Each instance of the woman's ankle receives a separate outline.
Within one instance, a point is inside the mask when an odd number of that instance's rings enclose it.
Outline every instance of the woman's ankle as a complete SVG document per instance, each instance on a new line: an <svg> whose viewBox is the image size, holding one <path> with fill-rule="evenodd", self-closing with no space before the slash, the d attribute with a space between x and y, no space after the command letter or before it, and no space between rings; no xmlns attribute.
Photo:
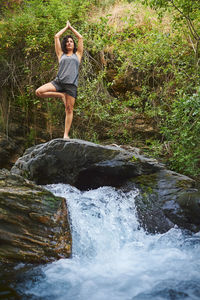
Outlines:
<svg viewBox="0 0 200 300"><path fill-rule="evenodd" d="M68 135L69 134L64 134L63 138L66 139L70 139Z"/></svg>

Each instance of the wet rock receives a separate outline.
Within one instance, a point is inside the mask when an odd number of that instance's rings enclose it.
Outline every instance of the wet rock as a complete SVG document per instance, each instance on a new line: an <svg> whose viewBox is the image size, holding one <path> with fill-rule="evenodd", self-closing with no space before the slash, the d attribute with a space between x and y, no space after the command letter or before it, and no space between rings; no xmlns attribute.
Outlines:
<svg viewBox="0 0 200 300"><path fill-rule="evenodd" d="M56 183L60 182L72 184L78 188L84 190L95 188L106 185L122 188L128 191L135 188L140 189L140 194L136 199L136 206L140 223L149 233L161 232L162 233L177 225L178 226L196 232L200 230L199 192L195 187L195 181L188 177L168 170L154 159L141 155L138 149L123 149L118 146L103 146L88 142L79 140L70 140L56 139L44 144L38 145L29 149L25 152L24 156L20 158L12 169L12 173L23 175L39 184Z"/></svg>
<svg viewBox="0 0 200 300"><path fill-rule="evenodd" d="M55 197L53 194L25 179L20 176L12 174L5 169L0 171L0 262L4 263L21 262L37 263L46 262L65 257L71 256L71 235L68 220L68 214L65 199L59 197Z"/></svg>
<svg viewBox="0 0 200 300"><path fill-rule="evenodd" d="M149 233L157 233L155 232L163 233L176 226L196 232L200 231L200 207L199 209L200 198L199 193L195 187L195 181L188 177L165 169L164 169L152 174L139 176L131 180L131 184L134 185L140 189L141 193L136 199L136 205L140 223ZM129 183L129 187L130 189L130 181Z"/></svg>
<svg viewBox="0 0 200 300"><path fill-rule="evenodd" d="M181 193L179 193L179 195L177 199L177 201L187 218L190 222L195 222L195 223L200 229L200 191L194 191L190 192L184 191Z"/></svg>

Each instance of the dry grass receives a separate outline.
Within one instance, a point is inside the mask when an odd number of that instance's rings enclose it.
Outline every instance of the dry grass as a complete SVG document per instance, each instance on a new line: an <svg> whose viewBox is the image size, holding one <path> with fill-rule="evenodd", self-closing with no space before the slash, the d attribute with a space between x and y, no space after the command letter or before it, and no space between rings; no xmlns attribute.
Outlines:
<svg viewBox="0 0 200 300"><path fill-rule="evenodd" d="M164 32L168 32L172 30L170 25L171 21L169 16L165 16L162 21L162 23L159 22L157 15L155 11L149 8L147 8L141 4L137 2L128 3L122 0L115 3L115 5L111 6L107 9L103 11L104 10L99 10L93 13L90 18L90 22L96 22L102 17L108 16L108 23L115 28L116 32L121 31L125 28L131 18L134 18L135 22L135 26L150 25L158 28Z"/></svg>

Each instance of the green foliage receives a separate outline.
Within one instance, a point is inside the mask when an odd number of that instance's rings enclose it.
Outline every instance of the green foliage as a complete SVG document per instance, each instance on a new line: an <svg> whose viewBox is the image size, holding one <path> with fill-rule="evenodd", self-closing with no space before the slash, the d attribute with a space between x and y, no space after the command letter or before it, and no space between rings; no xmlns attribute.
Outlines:
<svg viewBox="0 0 200 300"><path fill-rule="evenodd" d="M166 10L172 8L174 8L182 14L184 14L184 16L190 16L192 20L197 19L197 18L199 15L199 9L200 7L199 0L143 0L143 2L149 5L154 8L162 8Z"/></svg>
<svg viewBox="0 0 200 300"><path fill-rule="evenodd" d="M166 33L161 32L155 27L150 26L149 22L140 26L135 26L133 15L123 30L114 34L112 27L106 28L107 36L101 37L101 32L98 28L98 39L93 32L93 39L95 42L95 50L101 51L110 44L114 47L113 52L115 63L112 67L115 75L110 83L110 90L115 87L116 83L126 82L124 85L124 95L127 100L128 107L132 107L139 112L145 112L152 117L162 116L163 110L168 109L171 104L171 99L174 98L176 91L181 90L184 86L184 91L189 94L193 92L199 75L195 73L194 58L191 54L191 49L187 42L181 36L178 32L175 34L171 32ZM101 27L105 26L105 19ZM97 41L101 40L101 44Z"/></svg>
<svg viewBox="0 0 200 300"><path fill-rule="evenodd" d="M190 36L191 34L191 42L192 42L195 55L195 62L197 70L199 70L199 61L200 51L199 47L200 43L200 26L199 22L200 16L200 1L198 0L143 0L143 3L147 4L156 9L160 9L157 11L162 18L163 12L164 11L168 11L172 14L174 21L175 28L180 30L181 33L183 29L183 27L182 29L183 23L187 24L189 31Z"/></svg>
<svg viewBox="0 0 200 300"><path fill-rule="evenodd" d="M131 133L128 124L128 117L130 120L130 113L123 108L126 108L122 105L120 100L110 96L107 90L106 75L106 71L104 70L99 71L98 75L94 77L94 71L91 71L91 62L85 58L82 64L82 69L80 81L80 85L78 91L79 95L75 107L75 115L74 117L72 137L77 137L83 139L89 139L94 142L110 140L110 141L114 140L131 142ZM119 125L123 123L123 127ZM93 76L90 76L92 72Z"/></svg>
<svg viewBox="0 0 200 300"><path fill-rule="evenodd" d="M165 138L169 145L169 152L170 156L169 160L173 169L177 171L196 176L200 176L200 155L199 151L200 147L200 89L198 89L197 93L196 93L189 97L184 95L173 102L171 109L171 111L167 116L166 120L161 130Z"/></svg>

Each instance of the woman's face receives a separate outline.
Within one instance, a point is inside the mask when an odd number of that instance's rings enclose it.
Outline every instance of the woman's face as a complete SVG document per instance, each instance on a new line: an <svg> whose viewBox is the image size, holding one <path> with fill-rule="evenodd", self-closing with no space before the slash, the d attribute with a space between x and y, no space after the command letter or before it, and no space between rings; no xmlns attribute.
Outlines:
<svg viewBox="0 0 200 300"><path fill-rule="evenodd" d="M74 42L72 38L68 38L67 42L66 43L66 49L68 50L72 50L73 52L74 46Z"/></svg>

